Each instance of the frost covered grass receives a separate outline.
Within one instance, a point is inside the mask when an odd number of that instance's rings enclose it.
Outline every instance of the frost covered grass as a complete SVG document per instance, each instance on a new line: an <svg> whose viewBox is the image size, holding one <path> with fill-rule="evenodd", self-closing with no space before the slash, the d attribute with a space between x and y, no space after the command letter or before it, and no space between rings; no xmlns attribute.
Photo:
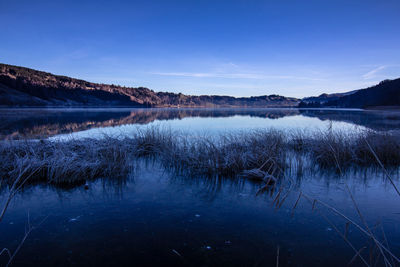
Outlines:
<svg viewBox="0 0 400 267"><path fill-rule="evenodd" d="M220 136L208 137L190 136L177 132L162 130L155 128L142 129L130 136L116 137L105 137L99 140L95 139L86 139L62 141L41 140L37 141L3 141L0 145L0 174L3 179L10 182L14 181L16 177L29 176L29 182L44 182L56 184L74 184L97 178L122 178L132 171L135 160L142 158L149 158L161 162L163 166L183 174L200 175L214 175L234 177L241 176L258 176L279 178L287 168L291 168L287 158L297 154L305 155L317 166L327 169L340 167L379 165L379 161L385 166L400 166L400 137L394 134L367 132L348 134L337 132L321 132L312 134L296 133L286 133L272 129L227 134ZM310 166L298 162L297 166Z"/></svg>
<svg viewBox="0 0 400 267"><path fill-rule="evenodd" d="M297 151L304 151L310 153L310 158L317 163L319 167L326 168L346 168L351 166L366 167L380 165L379 160L385 167L400 166L400 134L380 133L369 131L363 132L321 132L315 133L309 137L302 136L298 136L291 141Z"/></svg>
<svg viewBox="0 0 400 267"><path fill-rule="evenodd" d="M245 170L259 168L265 172L272 173L277 173L279 169L284 168L286 150L282 149L285 145L283 137L280 132L271 130L272 131L255 131L245 134L229 134L212 138L208 137L188 138L182 136L170 147L165 149L161 157L165 165L181 172L189 172L193 174L209 175L232 176L238 175Z"/></svg>
<svg viewBox="0 0 400 267"><path fill-rule="evenodd" d="M119 140L107 138L103 140L72 140L68 142L34 141L10 142L3 143L0 148L1 161L0 166L0 170L2 177L12 179L19 176L30 176L29 181L43 181L51 183L73 183L100 177L121 177L127 174L130 168L129 156L130 150L128 145Z"/></svg>

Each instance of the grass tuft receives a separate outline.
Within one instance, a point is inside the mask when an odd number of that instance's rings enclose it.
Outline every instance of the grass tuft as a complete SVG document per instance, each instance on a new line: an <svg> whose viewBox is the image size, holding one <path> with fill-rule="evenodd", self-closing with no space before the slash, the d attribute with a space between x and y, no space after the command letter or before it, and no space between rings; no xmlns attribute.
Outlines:
<svg viewBox="0 0 400 267"><path fill-rule="evenodd" d="M400 166L400 137L394 134L370 132L362 132L347 134L338 132L316 133L312 135L301 133L290 134L271 129L209 137L189 136L177 132L162 130L155 128L146 128L130 136L116 137L105 137L101 140L91 139L60 141L41 140L37 141L3 141L0 145L0 176L12 183L22 173L30 177L29 182L41 181L56 184L67 183L77 183L97 178L117 178L126 177L133 167L135 160L141 158L152 158L162 163L165 167L181 173L188 173L192 175L199 175L254 178L264 180L269 177L278 178L291 166L290 162L301 168L305 166L316 165L323 169L346 168L352 166L372 166L382 164L386 166ZM289 160L294 157L303 158L304 156L316 164L304 164L296 160ZM298 175L302 173L301 169L297 171Z"/></svg>

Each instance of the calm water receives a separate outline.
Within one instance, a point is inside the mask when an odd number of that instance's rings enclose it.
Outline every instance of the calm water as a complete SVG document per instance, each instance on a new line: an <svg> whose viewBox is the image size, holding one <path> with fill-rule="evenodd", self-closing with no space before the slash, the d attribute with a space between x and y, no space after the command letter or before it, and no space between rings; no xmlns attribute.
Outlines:
<svg viewBox="0 0 400 267"><path fill-rule="evenodd" d="M388 111L335 110L309 110L287 109L44 109L0 109L0 139L9 139L58 137L65 138L71 137L75 138L90 137L99 138L105 135L121 135L136 131L138 127L154 126L190 132L213 134L222 132L274 127L283 130L314 130L318 129L325 130L329 127L346 131L357 129L390 130L400 130L400 112Z"/></svg>
<svg viewBox="0 0 400 267"><path fill-rule="evenodd" d="M14 266L113 266L275 266L279 246L279 266L346 266L355 254L320 213L336 225L340 231L345 232L346 221L319 205L312 211L312 204L302 198L292 215L292 209L300 191L328 203L361 224L345 186L348 185L368 224L372 227L378 222L382 225L391 248L396 255L400 255L400 198L382 173L372 170L349 171L342 178L334 173L326 173L309 169L301 177L290 173L293 183L284 190L289 195L279 209L274 206L273 200L268 193L256 195L261 185L237 179L190 177L176 176L164 170L157 163L139 162L132 174L123 181L111 181L105 178L90 183L88 191L80 186L72 188L56 188L45 184L27 187L13 199L0 226L0 247L7 247L13 252L22 238L29 217L31 225L40 225L30 233L14 261ZM299 129L325 129L330 127L347 131L355 129L370 129L382 131L400 130L400 115L394 112L306 110L235 110L231 109L217 110L142 110L114 109L107 110L0 110L2 124L0 131L2 139L31 138L101 137L102 133L113 134L128 134L140 127L155 125L192 132L220 133L226 131L244 131L248 129L272 127L284 130ZM364 237L355 227L349 226L348 238L357 249L367 245ZM6 201L8 190L4 187L0 194L1 204ZM391 174L395 182L399 184L400 174L392 169ZM3 254L0 258L0 266L4 265L7 257ZM352 266L363 266L357 259Z"/></svg>

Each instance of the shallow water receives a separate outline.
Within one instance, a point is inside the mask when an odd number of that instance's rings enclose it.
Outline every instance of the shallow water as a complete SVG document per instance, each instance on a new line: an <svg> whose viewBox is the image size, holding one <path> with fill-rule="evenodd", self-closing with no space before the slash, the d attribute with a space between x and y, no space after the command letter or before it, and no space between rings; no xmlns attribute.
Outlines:
<svg viewBox="0 0 400 267"><path fill-rule="evenodd" d="M384 174L378 170L350 170L342 177L336 173L322 172L308 167L301 177L294 170L287 174L283 193L288 194L286 199L278 209L274 200L276 192L272 196L268 193L256 195L262 185L239 179L189 177L172 174L160 167L157 163L139 162L131 175L122 181L115 181L105 178L90 182L88 191L82 186L67 188L56 188L46 184L29 186L13 198L4 218L0 223L0 247L9 248L13 253L23 237L28 220L32 226L38 226L29 235L13 261L15 266L108 266L112 265L129 266L276 266L277 252L279 246L279 266L343 266L348 264L355 253L326 220L324 215L343 233L346 228L346 221L318 203L314 211L311 203L302 197L293 213L293 208L300 192L329 204L362 225L346 187L347 184L368 225L372 228L378 223L383 226L390 248L396 255L400 255L400 199ZM104 110L58 110L0 110L3 123L0 130L3 139L48 137L59 138L101 137L104 132L108 134L128 134L140 127L155 125L192 132L213 134L227 131L244 131L248 129L277 128L283 130L311 130L332 128L345 131L364 128L382 131L400 130L398 113L352 110L289 110L271 109L237 110L228 109L218 110L178 109L166 111L161 109L143 110L120 109ZM369 240L353 226L348 228L348 238L357 250L366 245L363 255L369 260ZM9 190L4 186L0 193L0 204L5 203ZM400 172L392 170L391 175L396 184L400 183ZM0 267L8 260L5 253L0 258ZM363 266L358 257L352 266ZM382 240L381 228L376 228L377 236Z"/></svg>

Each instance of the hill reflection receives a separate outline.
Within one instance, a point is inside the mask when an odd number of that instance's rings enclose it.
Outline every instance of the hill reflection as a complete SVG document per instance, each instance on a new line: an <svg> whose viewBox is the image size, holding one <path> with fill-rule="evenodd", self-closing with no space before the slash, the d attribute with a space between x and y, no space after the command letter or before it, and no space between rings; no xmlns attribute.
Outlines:
<svg viewBox="0 0 400 267"><path fill-rule="evenodd" d="M245 116L269 119L278 119L286 117L299 115L307 117L313 117L323 121L327 120L348 122L355 125L364 126L376 130L385 130L400 129L400 112L332 110L310 110L288 109L5 109L0 111L0 139L12 139L39 138L82 131L94 128L100 128L131 124L144 125L156 121L161 121L178 119L182 119L190 117L213 118L239 116Z"/></svg>

